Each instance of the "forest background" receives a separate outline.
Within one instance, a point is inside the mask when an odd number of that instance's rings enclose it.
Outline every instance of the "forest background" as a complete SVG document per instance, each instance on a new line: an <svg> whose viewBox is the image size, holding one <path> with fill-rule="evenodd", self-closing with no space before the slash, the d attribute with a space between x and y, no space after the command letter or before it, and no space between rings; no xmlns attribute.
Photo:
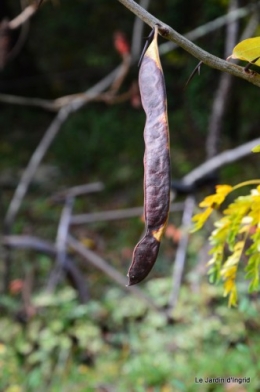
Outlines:
<svg viewBox="0 0 260 392"><path fill-rule="evenodd" d="M216 184L234 184L259 176L258 164L259 156L250 152L241 160L222 165L207 177L206 181L191 182L192 195L182 188L181 180L206 160L228 149L234 149L259 137L258 88L244 80L217 71L204 65L187 87L186 82L198 61L180 48L170 49L166 40L160 39L162 64L166 82L171 143L172 176L178 192L173 202L167 230L156 265L148 279L137 288L127 289L125 276L131 260L132 250L145 228L142 218L143 188L143 131L145 119L138 90L138 57L150 28L142 23L118 1L88 0L44 1L35 14L18 28L7 32L2 29L0 87L0 172L2 225L0 323L0 389L6 392L35 391L197 391L196 377L233 377L250 379L250 383L201 384L200 391L245 391L260 391L260 370L257 357L260 348L259 333L259 299L257 294L249 295L242 271L238 278L239 300L238 307L229 309L221 287L211 285L207 278L208 237L213 227L213 220L200 232L189 235L191 215L195 212L199 201L213 190ZM246 37L259 35L257 1L218 0L185 2L177 0L144 1L140 3L158 18L182 34L190 33L190 39L210 53L225 59L237 42ZM16 212L10 211L10 204L25 169L37 146L43 151L42 139L53 129L57 132L31 180ZM13 20L30 2L14 0L2 0L0 4L0 20ZM229 11L236 15L231 23L225 16ZM216 26L207 23L218 19ZM74 187L89 184L83 188Z"/></svg>

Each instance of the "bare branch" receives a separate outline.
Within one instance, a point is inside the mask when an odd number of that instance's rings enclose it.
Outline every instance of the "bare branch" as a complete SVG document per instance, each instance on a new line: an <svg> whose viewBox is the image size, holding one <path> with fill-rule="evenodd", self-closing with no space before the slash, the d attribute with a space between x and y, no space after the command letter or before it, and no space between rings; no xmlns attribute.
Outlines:
<svg viewBox="0 0 260 392"><path fill-rule="evenodd" d="M9 28L13 30L18 28L30 18L34 15L38 8L36 4L32 4L27 7L15 18L11 21L9 23Z"/></svg>
<svg viewBox="0 0 260 392"><path fill-rule="evenodd" d="M86 261L91 264L96 268L103 272L122 287L126 290L131 292L139 298L147 303L149 307L153 309L161 312L161 309L154 303L152 299L145 294L142 290L135 286L127 287L128 280L120 273L113 267L108 264L105 260L98 255L81 244L81 243L71 236L68 236L68 246L72 249L78 254ZM8 236L2 236L2 244L10 246L14 248L31 248L48 254L54 256L56 255L56 249L54 245L48 242L32 236L23 236L12 235ZM70 264L70 270L72 267Z"/></svg>
<svg viewBox="0 0 260 392"><path fill-rule="evenodd" d="M55 265L53 270L50 276L47 288L48 291L53 291L58 283L61 277L64 267L66 263L67 253L67 239L69 231L71 215L74 202L74 198L69 196L66 201L62 210L57 232L56 244L56 248L57 252Z"/></svg>
<svg viewBox="0 0 260 392"><path fill-rule="evenodd" d="M87 194L94 192L98 192L104 190L104 184L101 182L97 182L95 183L85 184L83 185L72 187L63 191L61 191L53 195L50 199L51 201L60 202L64 201L67 197L75 197Z"/></svg>
<svg viewBox="0 0 260 392"><path fill-rule="evenodd" d="M68 245L77 253L86 260L99 269L125 289L130 291L140 299L144 300L149 306L158 311L159 309L157 305L153 301L150 297L149 297L140 289L138 287L132 286L131 287L127 286L128 282L126 278L113 267L109 265L106 261L92 251L83 246L81 243L71 236L69 236L68 241Z"/></svg>
<svg viewBox="0 0 260 392"><path fill-rule="evenodd" d="M64 271L66 274L68 279L71 283L72 286L77 290L79 299L81 303L86 303L89 299L89 294L87 285L83 275L74 262L67 255L64 266Z"/></svg>
<svg viewBox="0 0 260 392"><path fill-rule="evenodd" d="M135 63L139 57L143 43L143 32L144 24L142 20L137 17L136 16L133 28L132 41L131 54L132 62ZM140 6L145 9L148 9L150 1L151 0L140 0Z"/></svg>
<svg viewBox="0 0 260 392"><path fill-rule="evenodd" d="M8 53L7 60L9 61L15 58L20 52L26 41L26 39L28 35L30 27L30 20L28 19L23 23L22 23L19 36L15 44L12 48L10 52ZM20 0L22 11L26 8L26 4L27 4L26 0Z"/></svg>
<svg viewBox="0 0 260 392"><path fill-rule="evenodd" d="M236 148L229 150L227 150L212 158L203 163L186 175L184 176L182 180L185 185L191 185L198 180L210 173L213 172L221 167L233 162L235 162L240 159L252 153L252 149L257 145L260 144L260 138L257 138Z"/></svg>
<svg viewBox="0 0 260 392"><path fill-rule="evenodd" d="M1 243L5 246L6 246L19 249L32 249L41 253L44 253L50 256L55 256L56 254L56 250L55 246L51 243L47 241L40 239L40 238L28 235L7 235L1 237Z"/></svg>
<svg viewBox="0 0 260 392"><path fill-rule="evenodd" d="M83 99L88 99L84 93L78 93L58 98L55 100L47 100L36 98L21 97L5 94L0 94L0 102L28 106L40 107L46 110L57 112L60 109L70 103L76 98ZM254 11L260 3L259 1L258 3L249 5L238 9L205 24L191 31L183 36L189 39L195 40L223 26L228 23L243 17ZM139 26L143 25L143 21L137 17L135 24L138 24L138 28L134 27L133 37L132 41L136 49L132 49L131 62L134 63L136 59L135 51L138 54L141 50L137 48L141 43L135 43L138 37L137 30L140 34L141 39L141 27L139 31ZM167 42L160 45L159 50L162 55L178 47L178 45L172 42ZM108 95L98 96L97 99L109 103L115 103L121 99L112 98ZM252 27L248 26L250 30L248 31L254 31L258 23L257 13L255 11L251 22L254 26ZM149 0L143 0L144 8L148 8L145 6ZM241 41L251 34L245 32L245 38L241 37ZM122 69L118 69L119 74L124 71L123 68L123 64Z"/></svg>
<svg viewBox="0 0 260 392"><path fill-rule="evenodd" d="M174 309L178 299L185 263L188 244L189 236L189 232L191 225L191 221L195 205L195 198L192 196L188 196L185 201L181 227L182 225L182 233L181 238L179 242L175 258L173 270L172 290L168 304L167 312L170 318L172 317L172 313Z"/></svg>
<svg viewBox="0 0 260 392"><path fill-rule="evenodd" d="M216 155L218 150L219 141L222 125L231 87L232 81L232 75L227 73L221 73L220 79L218 88L214 97L211 114L209 119L208 134L206 144L207 159L209 159ZM225 47L225 51L224 56L226 59L231 52L236 43L238 31L238 20L236 20L231 22L227 25L227 29ZM229 7L229 13L233 12L237 9L238 5L238 0L230 0Z"/></svg>
<svg viewBox="0 0 260 392"><path fill-rule="evenodd" d="M24 106L33 106L42 108L51 111L57 112L58 108L55 104L55 101L46 100L37 98L32 98L17 96L6 94L4 94L0 93L0 101L4 103L10 104L14 104Z"/></svg>
<svg viewBox="0 0 260 392"><path fill-rule="evenodd" d="M15 249L32 249L38 252L46 254L52 257L55 257L57 253L55 246L51 243L41 239L37 237L25 235L12 235L8 236L3 236L1 239L2 244L5 246L11 247ZM77 266L69 257L66 257L64 267L64 271L67 275L70 281L72 281L73 286L77 289L80 301L84 303L88 300L89 296L85 280L83 279L82 275Z"/></svg>
<svg viewBox="0 0 260 392"><path fill-rule="evenodd" d="M72 215L71 220L71 225L76 225L90 223L94 223L100 221L108 221L115 220L124 219L141 216L143 213L143 207L136 207L120 210L113 210L94 213L74 215ZM170 208L170 212L174 212L183 210L183 203L179 202L180 203L175 203L171 204Z"/></svg>
<svg viewBox="0 0 260 392"><path fill-rule="evenodd" d="M118 67L85 93L86 95L85 99L75 99L66 106L61 109L60 110L52 122L33 154L22 176L9 206L4 222L5 232L9 233L12 224L20 207L22 201L27 191L33 177L39 165L52 142L58 133L61 127L68 117L71 114L82 108L86 103L94 99L111 84L117 74L119 67Z"/></svg>
<svg viewBox="0 0 260 392"><path fill-rule="evenodd" d="M220 71L229 73L235 76L243 79L248 81L248 82L260 87L260 74L249 74L245 73L243 68L235 64L230 63L215 56L210 54L193 43L183 36L178 33L169 26L164 23L145 10L132 0L117 0L121 3L136 15L140 18L152 28L157 24L159 25L159 33L165 38L175 43L181 47L186 51L196 58L204 63L209 66Z"/></svg>
<svg viewBox="0 0 260 392"><path fill-rule="evenodd" d="M256 11L260 3L259 1L255 4L249 4L248 6L239 8L228 13L209 22L205 23L205 24L194 29L183 35L188 39L193 41L206 35L222 27L227 24L231 23L246 16L251 13L255 15L255 19L257 19L257 15ZM179 46L172 42L167 42L160 45L159 50L161 55L165 54L172 50L177 48Z"/></svg>
<svg viewBox="0 0 260 392"><path fill-rule="evenodd" d="M121 86L129 70L131 62L131 56L127 54L123 56L123 61L121 66L116 77L115 78L108 92L109 93L113 95L114 95L117 93Z"/></svg>

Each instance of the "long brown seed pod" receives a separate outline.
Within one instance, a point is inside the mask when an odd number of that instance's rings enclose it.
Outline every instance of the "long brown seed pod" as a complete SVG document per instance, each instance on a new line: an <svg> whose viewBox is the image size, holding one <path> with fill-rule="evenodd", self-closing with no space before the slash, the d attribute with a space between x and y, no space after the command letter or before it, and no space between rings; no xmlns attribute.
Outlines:
<svg viewBox="0 0 260 392"><path fill-rule="evenodd" d="M170 198L170 165L169 142L169 136L166 93L164 78L159 56L157 40L158 34L158 26L155 26L153 39L143 57L139 73L139 84L142 104L146 114L146 120L144 132L145 147L144 162L144 211L146 227L146 231L145 235L135 247L133 254L132 262L128 272L129 282L129 286L140 282L149 274L156 260L160 245L160 241L167 223L169 210Z"/></svg>

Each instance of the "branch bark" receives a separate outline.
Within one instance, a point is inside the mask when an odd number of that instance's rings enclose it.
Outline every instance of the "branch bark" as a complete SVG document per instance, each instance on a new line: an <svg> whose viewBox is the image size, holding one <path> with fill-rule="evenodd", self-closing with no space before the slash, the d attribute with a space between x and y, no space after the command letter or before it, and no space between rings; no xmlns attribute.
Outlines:
<svg viewBox="0 0 260 392"><path fill-rule="evenodd" d="M76 225L90 223L94 223L98 221L109 221L129 218L141 216L143 213L143 207L134 207L130 208L121 210L113 210L93 213L85 214L72 215L70 223L72 225ZM170 206L170 212L183 211L183 202L178 203L172 203Z"/></svg>
<svg viewBox="0 0 260 392"><path fill-rule="evenodd" d="M161 36L175 43L200 61L209 66L220 71L228 73L232 75L243 79L259 87L260 87L260 74L245 73L243 68L235 64L230 63L215 56L207 52L199 47L177 32L165 23L158 19L138 5L135 1L131 0L117 0L146 23L152 28L157 24L159 25L159 32Z"/></svg>
<svg viewBox="0 0 260 392"><path fill-rule="evenodd" d="M10 233L10 229L14 220L33 177L39 165L52 142L60 130L63 124L71 114L82 108L86 103L94 99L111 84L121 67L117 67L117 68L86 92L84 99L75 99L69 104L61 109L60 110L45 133L42 139L33 154L22 176L11 201L4 221L5 234Z"/></svg>
<svg viewBox="0 0 260 392"><path fill-rule="evenodd" d="M146 302L149 306L155 310L160 311L160 310L150 297L147 296L142 290L137 287L133 286L129 287L128 285L128 280L120 273L116 269L110 265L98 255L81 244L81 243L71 236L68 236L68 245L77 253L97 268L104 272L104 273L115 281L126 290L128 290L138 297Z"/></svg>
<svg viewBox="0 0 260 392"><path fill-rule="evenodd" d="M221 132L224 116L226 109L229 97L229 95L232 83L232 75L227 73L221 73L219 84L213 102L212 109L209 121L208 132L206 143L206 147L207 159L211 158L217 154L219 145L219 140ZM235 20L227 25L226 39L225 46L225 51L224 55L226 59L230 53L235 45L237 39L238 31L238 20ZM238 0L230 0L229 7L229 13L236 10L238 7Z"/></svg>
<svg viewBox="0 0 260 392"><path fill-rule="evenodd" d="M27 21L34 15L38 8L36 4L32 4L32 5L27 6L19 15L9 22L9 28L13 30L18 28L24 23Z"/></svg>
<svg viewBox="0 0 260 392"><path fill-rule="evenodd" d="M172 317L172 313L175 307L178 300L179 294L185 263L189 237L189 230L191 226L191 221L195 205L195 198L192 196L188 196L185 201L183 214L182 221L182 234L178 246L174 263L172 279L172 291L169 299L167 312L170 319Z"/></svg>
<svg viewBox="0 0 260 392"><path fill-rule="evenodd" d="M257 145L260 144L260 137L233 149L225 151L212 158L200 165L182 178L182 182L186 185L191 185L208 174L218 169L223 166L236 161L252 153L252 149Z"/></svg>

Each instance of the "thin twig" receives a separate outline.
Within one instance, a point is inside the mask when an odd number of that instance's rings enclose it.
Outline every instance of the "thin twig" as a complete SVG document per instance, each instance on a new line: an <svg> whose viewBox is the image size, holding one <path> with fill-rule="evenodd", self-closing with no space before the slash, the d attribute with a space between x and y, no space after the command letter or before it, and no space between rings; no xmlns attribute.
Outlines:
<svg viewBox="0 0 260 392"><path fill-rule="evenodd" d="M13 30L18 28L23 24L28 21L28 19L32 17L34 15L38 8L36 4L32 4L28 6L19 14L19 15L9 22L9 28Z"/></svg>
<svg viewBox="0 0 260 392"><path fill-rule="evenodd" d="M252 153L252 149L257 145L260 144L260 138L257 138L240 146L230 150L227 150L208 160L194 169L189 173L183 177L182 182L186 185L191 185L198 180L210 173L213 172L221 167L233 162L235 162L240 159Z"/></svg>
<svg viewBox="0 0 260 392"><path fill-rule="evenodd" d="M104 190L104 184L101 182L95 182L97 183L83 184L85 185L75 186L59 192L50 197L51 202L52 201L59 202L65 201L67 197L76 197L84 195L95 192L99 192L103 190Z"/></svg>
<svg viewBox="0 0 260 392"><path fill-rule="evenodd" d="M204 24L204 25L200 26L189 32L184 34L186 38L193 41L206 35L222 27L239 19L243 18L249 14L252 13L256 15L256 11L260 3L260 0L255 4L250 4L244 7L239 8ZM172 50L178 48L178 45L172 42L167 42L159 45L159 50L161 55L165 54Z"/></svg>
<svg viewBox="0 0 260 392"><path fill-rule="evenodd" d="M56 250L55 246L51 243L45 240L43 240L37 237L28 235L5 235L1 237L1 242L4 246L8 246L13 248L16 249L32 249L41 253L43 253L53 257L54 256L56 255Z"/></svg>
<svg viewBox="0 0 260 392"><path fill-rule="evenodd" d="M85 303L88 302L89 298L89 294L88 287L86 281L86 280L82 274L82 273L78 268L73 260L71 260L67 255L66 258L64 265L64 271L68 279L71 283L72 286L77 290L79 299L81 303Z"/></svg>
<svg viewBox="0 0 260 392"><path fill-rule="evenodd" d="M90 263L103 272L114 281L116 282L126 290L128 290L138 297L139 299L143 300L152 308L157 311L161 311L151 298L149 297L140 289L138 287L132 286L131 287L127 286L128 280L120 273L116 269L110 265L102 258L91 250L84 247L81 243L71 236L68 236L68 245L85 260Z"/></svg>
<svg viewBox="0 0 260 392"><path fill-rule="evenodd" d="M122 65L108 92L109 95L109 93L113 96L117 93L126 77L129 71L129 70L131 63L131 56L129 55L124 55Z"/></svg>
<svg viewBox="0 0 260 392"><path fill-rule="evenodd" d="M77 98L84 99L84 93L78 93L58 98L55 100L46 100L38 98L32 98L17 96L6 94L0 94L0 101L6 103L28 106L32 106L39 107L43 109L56 112L64 106L70 103L73 99ZM191 31L183 36L191 40L195 40L221 27L230 22L246 16L251 12L255 11L260 2L255 4L240 8L203 25ZM165 54L172 50L176 49L178 45L172 42L165 42L158 47L161 55ZM131 59L132 63L136 63L136 53L141 51L136 48L138 47L137 42L135 45L135 37L137 34L134 27L133 37L132 41L136 49L132 49ZM253 22L257 24L257 14L253 13L255 17ZM143 26L143 21L136 17L136 24L138 20ZM149 0L143 0L145 4Z"/></svg>
<svg viewBox="0 0 260 392"><path fill-rule="evenodd" d="M143 34L144 24L142 20L137 17L136 16L133 27L132 39L131 54L132 62L135 63L138 59L140 55L141 49L143 45ZM141 7L147 10L149 6L150 0L140 0L140 3L139 1Z"/></svg>
<svg viewBox="0 0 260 392"><path fill-rule="evenodd" d="M152 28L157 24L159 25L159 33L165 38L175 43L181 47L186 51L196 58L201 61L205 64L211 67L220 71L229 73L235 76L243 79L259 87L260 87L260 75L255 73L256 74L246 74L243 68L235 64L230 63L215 56L207 52L196 45L157 18L145 10L132 0L117 0L121 3L126 7L132 12L139 17Z"/></svg>
<svg viewBox="0 0 260 392"><path fill-rule="evenodd" d="M11 50L8 54L7 56L7 60L9 61L15 58L20 52L26 41L26 39L29 33L30 27L30 19L26 19L24 23L22 23L19 36L17 40ZM20 0L22 11L26 8L26 0Z"/></svg>
<svg viewBox="0 0 260 392"><path fill-rule="evenodd" d="M12 235L8 236L3 236L1 239L2 245L11 247L14 249L32 249L35 251L49 255L51 257L56 257L57 253L56 247L51 243L47 241L41 239L37 237L26 235ZM64 270L69 280L73 285L73 287L77 290L80 301L85 304L89 298L89 294L87 288L86 282L76 264L67 255L64 266Z"/></svg>
<svg viewBox="0 0 260 392"><path fill-rule="evenodd" d="M87 102L92 100L110 85L117 73L119 67L118 67L99 82L96 85L86 92L86 100L76 99L66 106L61 109L60 110L48 128L38 146L34 152L22 176L11 201L4 221L5 228L5 232L9 233L14 220L33 177L38 167L52 142L60 130L63 124L71 114L82 108Z"/></svg>
<svg viewBox="0 0 260 392"><path fill-rule="evenodd" d="M220 76L219 84L216 93L215 93L210 117L209 121L207 138L206 141L206 147L207 159L209 159L216 155L218 151L219 142L224 116L226 110L232 83L232 75L223 72ZM226 59L232 51L236 43L238 31L238 20L230 22L227 26L227 30L225 44L225 51L224 56ZM229 5L229 13L234 12L238 7L238 0L230 0Z"/></svg>
<svg viewBox="0 0 260 392"><path fill-rule="evenodd" d="M181 227L182 225L182 232L181 236L176 253L173 270L172 283L172 290L168 304L167 311L169 317L172 318L172 313L178 300L179 294L185 263L189 237L189 230L191 225L191 221L195 205L195 200L194 196L188 196L185 201Z"/></svg>
<svg viewBox="0 0 260 392"><path fill-rule="evenodd" d="M114 210L92 213L84 214L72 215L70 223L72 225L76 225L90 223L94 223L100 221L108 221L124 219L135 217L142 216L143 212L143 207L134 207L126 209L118 210ZM183 210L184 203L180 202L178 203L172 203L170 207L170 212L174 212Z"/></svg>
<svg viewBox="0 0 260 392"><path fill-rule="evenodd" d="M62 210L57 232L56 244L56 248L57 252L55 266L51 273L48 283L47 287L47 291L53 291L58 283L60 279L66 263L67 251L67 240L70 224L71 215L74 202L74 197L68 196Z"/></svg>

